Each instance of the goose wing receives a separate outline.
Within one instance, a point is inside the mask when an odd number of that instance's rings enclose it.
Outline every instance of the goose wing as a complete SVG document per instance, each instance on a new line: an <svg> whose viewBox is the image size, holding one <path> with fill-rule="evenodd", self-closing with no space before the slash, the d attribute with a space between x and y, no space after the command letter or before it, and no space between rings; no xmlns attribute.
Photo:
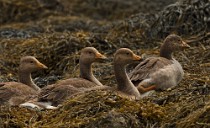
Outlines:
<svg viewBox="0 0 210 128"><path fill-rule="evenodd" d="M162 68L163 68L168 65L173 63L172 61L162 57L151 57L149 58L148 58L143 61L136 66L128 75L131 81L141 81L149 77L150 75L151 74L161 69Z"/></svg>
<svg viewBox="0 0 210 128"><path fill-rule="evenodd" d="M16 82L4 82L6 83L1 83L0 86L1 84L0 91L0 104L3 104L10 101L10 100L14 102L19 103L24 102L30 99L35 97L35 96L39 93L28 86L24 84Z"/></svg>

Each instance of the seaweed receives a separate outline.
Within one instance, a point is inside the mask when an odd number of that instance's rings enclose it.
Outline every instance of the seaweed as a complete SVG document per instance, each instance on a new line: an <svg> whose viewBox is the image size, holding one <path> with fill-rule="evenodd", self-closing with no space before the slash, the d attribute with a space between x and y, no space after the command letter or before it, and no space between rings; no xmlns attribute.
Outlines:
<svg viewBox="0 0 210 128"><path fill-rule="evenodd" d="M95 127L166 127L210 127L210 116L209 118L210 106L210 46L209 19L209 0L181 0L176 2L172 0L167 1L163 0L147 1L149 0L132 0L128 2L127 0L107 0L103 1L97 0L82 1L74 0L70 1L64 0L43 1L11 0L0 0L0 64L0 81L17 81L17 75L19 60L23 55L32 55L36 57L43 63L48 66L48 70L35 73L33 75L35 82L41 87L57 82L58 80L73 77L78 77L79 73L78 65L80 50L87 46L91 46L95 47L109 58L106 63L98 63L94 64L94 74L104 85L115 86L116 84L112 64L113 54L119 47L126 47L131 48L136 54L142 54L143 59L149 56L158 56L161 41L170 33L176 33L182 36L191 47L180 53L175 53L174 56L183 66L185 73L184 78L179 85L174 88L161 92L157 91L152 95L139 100L129 100L120 96L113 91L97 90L93 90L78 94L70 98L57 110L32 110L18 107L4 106L0 106L0 127L86 127L90 128ZM128 65L128 73L136 64Z"/></svg>

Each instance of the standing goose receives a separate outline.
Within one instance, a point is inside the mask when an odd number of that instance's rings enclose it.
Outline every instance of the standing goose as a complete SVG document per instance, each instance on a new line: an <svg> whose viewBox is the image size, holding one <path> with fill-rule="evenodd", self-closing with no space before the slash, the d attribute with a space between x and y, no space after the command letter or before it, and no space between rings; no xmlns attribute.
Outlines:
<svg viewBox="0 0 210 128"><path fill-rule="evenodd" d="M141 92L147 92L147 91L156 89L159 90L164 90L175 86L180 82L183 77L184 73L182 67L178 61L174 59L172 55L174 51L179 51L189 47L191 47L183 41L180 36L174 34L170 34L172 35L167 36L163 44L160 49L160 57L150 57L146 59L140 63L129 73L129 77L134 84L138 89Z"/></svg>
<svg viewBox="0 0 210 128"><path fill-rule="evenodd" d="M94 62L98 62L103 60L107 58L106 57L93 47L87 47L83 49L82 48L79 61L80 71L80 77L78 78L70 78L66 80L62 80L55 84L49 85L43 88L42 89L38 97L37 101L32 101L32 103L26 103L21 105L21 106L26 107L34 107L50 109L54 109L53 105L54 106L57 106L74 94L81 92L83 92L88 89L92 87L99 86L103 86L95 77L92 72L92 65Z"/></svg>
<svg viewBox="0 0 210 128"><path fill-rule="evenodd" d="M6 82L0 83L0 105L9 104L7 105L15 106L21 104L19 103L23 103L29 99L36 96L39 93L40 89L32 80L31 75L31 73L36 71L40 69L46 69L47 67L43 64L38 61L35 57L31 56L25 56L20 59L19 72L18 71L19 78L19 82Z"/></svg>

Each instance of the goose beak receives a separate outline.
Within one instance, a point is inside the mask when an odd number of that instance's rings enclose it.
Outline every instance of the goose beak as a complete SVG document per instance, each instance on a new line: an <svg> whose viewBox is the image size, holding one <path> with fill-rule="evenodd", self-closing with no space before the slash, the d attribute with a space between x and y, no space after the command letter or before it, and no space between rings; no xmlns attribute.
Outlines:
<svg viewBox="0 0 210 128"><path fill-rule="evenodd" d="M42 69L47 69L48 67L43 64L39 62L37 63L37 67L38 67Z"/></svg>
<svg viewBox="0 0 210 128"><path fill-rule="evenodd" d="M141 57L135 54L133 56L133 60L138 61L142 59Z"/></svg>
<svg viewBox="0 0 210 128"><path fill-rule="evenodd" d="M107 59L107 57L98 52L97 54L96 52L96 59L103 59L103 60Z"/></svg>
<svg viewBox="0 0 210 128"><path fill-rule="evenodd" d="M186 42L182 41L182 47L185 48L190 48L190 44L189 46Z"/></svg>

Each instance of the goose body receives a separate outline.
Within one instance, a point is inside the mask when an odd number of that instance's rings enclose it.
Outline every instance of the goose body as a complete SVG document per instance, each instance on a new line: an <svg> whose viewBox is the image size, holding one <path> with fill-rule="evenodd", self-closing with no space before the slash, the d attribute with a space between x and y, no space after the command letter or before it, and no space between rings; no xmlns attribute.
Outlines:
<svg viewBox="0 0 210 128"><path fill-rule="evenodd" d="M92 82L82 78L73 78L70 80L69 78L68 80L64 82L64 81L44 87L41 91L38 96L38 102L51 102L49 103L53 106L57 106L62 103L67 99L75 94L86 91L87 90L90 88L98 86L100 86Z"/></svg>

